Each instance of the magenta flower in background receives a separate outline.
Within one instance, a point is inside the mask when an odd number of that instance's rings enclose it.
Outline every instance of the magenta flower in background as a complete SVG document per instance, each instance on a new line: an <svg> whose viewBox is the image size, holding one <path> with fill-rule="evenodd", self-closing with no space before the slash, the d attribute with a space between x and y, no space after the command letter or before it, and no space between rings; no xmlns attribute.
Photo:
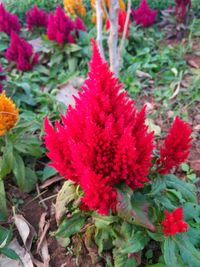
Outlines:
<svg viewBox="0 0 200 267"><path fill-rule="evenodd" d="M5 53L5 57L10 61L12 61L16 62L17 68L18 70L25 71L31 70L33 66L34 65L38 63L38 54L34 52L32 47L25 39L21 38L16 33L12 32L11 34L11 38L10 45L6 51Z"/></svg>
<svg viewBox="0 0 200 267"><path fill-rule="evenodd" d="M19 33L21 28L19 21L17 16L11 13L6 10L3 4L0 4L0 32L4 32L8 34L9 35L11 35L12 30L13 31L17 33Z"/></svg>
<svg viewBox="0 0 200 267"><path fill-rule="evenodd" d="M127 14L126 11L122 10L119 10L118 17L118 35L123 34L124 29L125 25L126 19ZM126 31L126 36L128 39L129 29L131 24L131 20L129 18L127 32ZM110 22L108 19L106 22L106 29L107 31L110 27Z"/></svg>
<svg viewBox="0 0 200 267"><path fill-rule="evenodd" d="M142 0L138 9L132 9L132 15L134 20L137 25L142 25L142 27L148 27L155 23L156 18L157 14L157 10L154 10L150 8L147 2L147 0Z"/></svg>
<svg viewBox="0 0 200 267"><path fill-rule="evenodd" d="M82 19L78 17L76 17L75 24L76 31L77 30L86 31L86 27Z"/></svg>
<svg viewBox="0 0 200 267"><path fill-rule="evenodd" d="M55 41L60 44L69 43L73 43L75 42L75 38L74 38L72 33L75 29L75 23L67 16L62 8L58 5L56 9L56 11L54 15L52 12L49 14L47 30L47 35L49 40Z"/></svg>
<svg viewBox="0 0 200 267"><path fill-rule="evenodd" d="M191 0L175 0L176 5L175 10L176 15L177 19L178 22L182 22L184 21L188 10L192 7L192 3Z"/></svg>
<svg viewBox="0 0 200 267"><path fill-rule="evenodd" d="M34 5L34 7L30 9L30 10L26 12L26 23L29 30L31 30L35 27L47 27L48 19L48 13Z"/></svg>

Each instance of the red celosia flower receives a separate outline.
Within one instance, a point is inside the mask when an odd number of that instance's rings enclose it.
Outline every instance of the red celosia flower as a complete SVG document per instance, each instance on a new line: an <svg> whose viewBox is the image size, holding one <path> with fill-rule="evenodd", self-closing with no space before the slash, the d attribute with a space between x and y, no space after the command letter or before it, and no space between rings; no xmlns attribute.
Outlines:
<svg viewBox="0 0 200 267"><path fill-rule="evenodd" d="M118 14L118 33L119 35L123 33L126 20L127 13L125 12L127 11L121 10L120 10ZM130 24L131 24L131 22L129 19L128 26L126 34L126 37L128 37ZM108 19L106 22L106 29L107 31L110 27L110 22Z"/></svg>
<svg viewBox="0 0 200 267"><path fill-rule="evenodd" d="M174 210L174 211L170 213L167 211L165 211L165 219L162 223L163 227L163 232L165 236L171 235L172 236L176 234L176 233L180 233L185 232L188 230L188 224L184 221L183 210L181 207Z"/></svg>
<svg viewBox="0 0 200 267"><path fill-rule="evenodd" d="M6 52L5 51L5 56L8 60L13 61L15 61L17 66L17 69L23 71L27 71L32 69L33 65L38 63L38 54L34 53L32 46L24 39L19 36L13 32L12 31L10 45Z"/></svg>
<svg viewBox="0 0 200 267"><path fill-rule="evenodd" d="M75 28L74 22L67 16L62 8L58 5L56 9L56 10L55 14L51 13L50 14L48 19L47 34L47 35L50 41L51 40L58 42L60 44L62 44L66 42L70 43L74 43L76 41L75 40L72 35L72 32Z"/></svg>
<svg viewBox="0 0 200 267"><path fill-rule="evenodd" d="M0 32L4 32L10 35L12 31L19 33L21 27L17 16L10 13L5 9L3 4L0 4Z"/></svg>
<svg viewBox="0 0 200 267"><path fill-rule="evenodd" d="M3 72L4 71L2 67L1 66L0 64L0 82L5 80L6 80L6 76L1 74L1 72ZM2 92L3 88L2 84L0 83L0 94Z"/></svg>
<svg viewBox="0 0 200 267"><path fill-rule="evenodd" d="M171 129L164 142L164 146L160 148L160 157L158 161L158 169L159 173L164 174L168 173L173 167L177 167L183 162L186 160L189 154L189 151L191 147L191 139L192 141L191 134L191 129L188 124L183 121L178 117L176 117Z"/></svg>
<svg viewBox="0 0 200 267"><path fill-rule="evenodd" d="M176 5L175 10L178 23L179 22L183 22L185 19L185 17L187 13L187 11L191 8L192 4L191 0L175 0Z"/></svg>
<svg viewBox="0 0 200 267"><path fill-rule="evenodd" d="M34 6L34 7L28 11L27 10L26 17L26 23L29 30L32 30L35 26L38 27L47 27L48 19L48 13L43 10L39 8L35 5Z"/></svg>
<svg viewBox="0 0 200 267"><path fill-rule="evenodd" d="M116 190L115 185L124 182L133 189L140 188L148 181L147 177L151 162L153 133L148 133L145 123L145 107L139 112L135 109L133 100L129 99L126 92L121 90L122 86L110 71L107 63L101 58L95 42L93 40L93 54L90 66L89 78L84 82L83 91L76 100L76 104L75 108L69 107L67 115L62 117L62 123L55 122L55 130L45 118L45 142L46 146L49 151L48 156L52 161L51 165L56 169L66 178L78 183L84 191L84 196L82 200L89 208L97 211L102 214L108 214L111 208L114 212L116 208Z"/></svg>
<svg viewBox="0 0 200 267"><path fill-rule="evenodd" d="M78 17L76 17L75 24L75 29L77 30L86 31L86 27L82 19Z"/></svg>
<svg viewBox="0 0 200 267"><path fill-rule="evenodd" d="M144 27L146 27L150 26L155 23L156 18L157 14L157 10L154 10L150 8L147 2L147 0L142 0L138 9L132 9L132 14L133 18L137 25L140 24Z"/></svg>

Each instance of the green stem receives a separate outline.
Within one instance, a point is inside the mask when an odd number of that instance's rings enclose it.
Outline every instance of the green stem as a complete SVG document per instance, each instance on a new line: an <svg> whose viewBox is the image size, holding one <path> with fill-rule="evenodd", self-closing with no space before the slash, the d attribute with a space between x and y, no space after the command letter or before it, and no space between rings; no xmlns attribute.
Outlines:
<svg viewBox="0 0 200 267"><path fill-rule="evenodd" d="M5 189L4 185L4 182L1 178L0 181L0 212L4 214L3 215L7 216L7 211L6 196Z"/></svg>

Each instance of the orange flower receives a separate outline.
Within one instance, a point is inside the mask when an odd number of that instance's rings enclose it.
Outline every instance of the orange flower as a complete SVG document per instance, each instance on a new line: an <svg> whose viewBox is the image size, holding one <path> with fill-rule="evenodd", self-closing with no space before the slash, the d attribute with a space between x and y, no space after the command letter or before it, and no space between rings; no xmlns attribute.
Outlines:
<svg viewBox="0 0 200 267"><path fill-rule="evenodd" d="M4 90L0 96L0 136L1 136L5 135L7 131L14 127L18 119L19 115L19 110L16 106L11 99L6 96L5 92Z"/></svg>
<svg viewBox="0 0 200 267"><path fill-rule="evenodd" d="M110 0L104 0L104 2L101 0L101 6L103 10L103 20L106 20L106 11L105 9L106 7L109 11L110 5ZM95 8L96 0L91 0L91 5L94 11L92 18L92 20L95 24L96 22L96 15ZM119 0L119 4L120 10L125 10L125 4L123 0Z"/></svg>
<svg viewBox="0 0 200 267"><path fill-rule="evenodd" d="M85 16L86 12L86 10L82 2L82 0L63 0L64 7L66 12L72 15Z"/></svg>

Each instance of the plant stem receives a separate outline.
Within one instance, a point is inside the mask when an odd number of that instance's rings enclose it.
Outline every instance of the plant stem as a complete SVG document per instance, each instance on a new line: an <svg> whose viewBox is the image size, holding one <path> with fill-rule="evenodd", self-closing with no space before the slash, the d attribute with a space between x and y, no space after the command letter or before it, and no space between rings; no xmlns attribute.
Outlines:
<svg viewBox="0 0 200 267"><path fill-rule="evenodd" d="M111 70L115 75L117 77L119 72L119 68L118 49L118 18L119 6L119 2L115 0L111 0L110 3L110 10L109 14L110 20L110 33L108 43L109 49L110 67Z"/></svg>
<svg viewBox="0 0 200 267"><path fill-rule="evenodd" d="M1 178L0 180L0 212L4 214L3 215L7 216L7 211L6 196L5 191L4 182Z"/></svg>

